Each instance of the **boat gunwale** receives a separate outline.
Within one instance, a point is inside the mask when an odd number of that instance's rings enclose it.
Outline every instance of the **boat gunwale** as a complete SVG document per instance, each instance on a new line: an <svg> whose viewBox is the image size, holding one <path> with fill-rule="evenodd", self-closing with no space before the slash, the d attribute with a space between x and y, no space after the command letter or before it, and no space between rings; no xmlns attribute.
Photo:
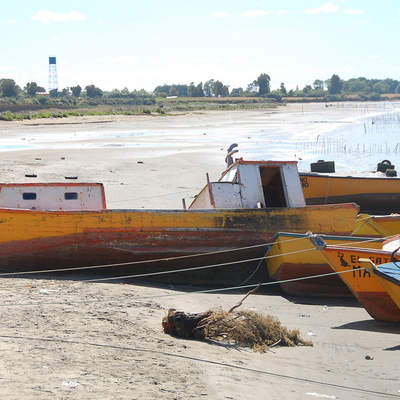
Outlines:
<svg viewBox="0 0 400 400"><path fill-rule="evenodd" d="M380 177L362 176L354 176L334 175L327 173L321 176L321 173L311 172L299 172L299 176L306 176L326 178L349 179L373 180L377 180L382 181L382 180L393 181L399 180L400 182L400 177L388 177L384 176Z"/></svg>
<svg viewBox="0 0 400 400"><path fill-rule="evenodd" d="M359 240L360 241L367 241L371 239L375 239L373 241L379 242L380 240L382 243L386 240L383 238L378 238L362 236L335 235L323 234L317 234L324 239L340 240L347 241ZM273 237L274 242L279 239L280 236L287 237L291 237L302 238L306 239L309 238L308 235L301 233L283 232L279 232ZM331 245L334 246L339 246L337 245ZM346 246L346 248L350 248L348 247Z"/></svg>
<svg viewBox="0 0 400 400"><path fill-rule="evenodd" d="M22 214L61 214L65 215L69 214L73 215L78 214L84 214L93 213L100 214L123 213L149 213L180 214L208 214L206 213L213 214L236 213L243 214L250 213L265 214L269 212L281 212L293 210L309 211L314 210L324 210L329 211L333 209L350 209L359 210L359 206L355 203L341 203L337 204L309 205L302 207L282 207L260 208L249 208L245 209L241 208L234 208L230 209L226 208L192 209L115 209L117 208L112 209L106 208L107 209L79 210L44 210L34 209L0 208L0 212Z"/></svg>
<svg viewBox="0 0 400 400"><path fill-rule="evenodd" d="M384 250L367 248L355 247L346 246L332 245L327 245L320 250L325 251L331 252L338 251L342 251L367 253L371 253L372 252L381 255L387 255L389 258L393 252Z"/></svg>
<svg viewBox="0 0 400 400"><path fill-rule="evenodd" d="M378 266L374 266L372 270L374 273L384 279L388 280L393 283L400 287L400 279L397 279L385 272L380 270L380 267L384 267L386 265L391 264L394 262L390 263L381 264ZM399 267L399 271L400 273L400 269Z"/></svg>

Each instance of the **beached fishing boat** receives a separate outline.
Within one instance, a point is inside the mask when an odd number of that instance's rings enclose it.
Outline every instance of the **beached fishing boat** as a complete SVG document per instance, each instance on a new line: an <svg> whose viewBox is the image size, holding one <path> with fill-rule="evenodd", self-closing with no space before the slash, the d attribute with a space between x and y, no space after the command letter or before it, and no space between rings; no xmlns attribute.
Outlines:
<svg viewBox="0 0 400 400"><path fill-rule="evenodd" d="M274 239L274 243L268 251L266 263L270 278L277 281L284 281L279 284L281 288L287 295L314 297L347 297L352 295L348 288L338 276L334 275L310 279L302 279L308 277L332 273L332 269L324 257L311 243L308 234L279 232ZM381 249L382 247L383 239L373 239L364 237L321 235L324 241L329 245L333 245L365 247ZM283 282L287 280L292 280L294 281Z"/></svg>
<svg viewBox="0 0 400 400"><path fill-rule="evenodd" d="M400 214L378 215L370 215L361 213L357 216L354 228L352 235L360 236L379 237L386 237L399 234L400 232Z"/></svg>
<svg viewBox="0 0 400 400"><path fill-rule="evenodd" d="M50 184L46 185L47 195L53 199L44 203L40 185L20 188L10 186L7 190L12 192L7 202L2 202L3 187L0 191L0 271L5 272L124 263L129 263L124 266L114 266L111 271L122 274L168 270L245 260L264 256L269 242L278 231L306 232L311 231L343 235L350 234L353 229L358 207L354 204L306 206L295 162L260 161L256 162L238 160L227 168L218 182L209 181L187 210L138 210L106 209L103 186L96 186L96 191L91 191L86 183L75 189L68 187L61 191L62 184ZM205 269L201 271L167 275L171 282L221 283L238 283L249 276L259 264L259 259L223 268ZM164 259L159 262L128 264L155 259ZM174 257L195 255L200 255L196 257L165 260ZM67 206L74 203L75 207Z"/></svg>
<svg viewBox="0 0 400 400"><path fill-rule="evenodd" d="M373 263L370 259L366 259L360 258L359 260L361 267L367 268L374 277L386 291L399 308L400 310L400 266L398 262L393 262L382 264L378 266Z"/></svg>
<svg viewBox="0 0 400 400"><path fill-rule="evenodd" d="M400 322L400 309L385 289L368 269L361 267L359 260L365 258L369 259L378 265L387 263L391 261L392 252L383 250L354 247L350 247L326 245L326 244L320 235L310 235L310 240L314 245L324 256L331 266L333 270L337 272L343 281L348 287L370 315L376 320L392 322Z"/></svg>
<svg viewBox="0 0 400 400"><path fill-rule="evenodd" d="M400 213L400 178L396 178L394 167L387 159L382 162L378 164L378 170L374 176L342 176L332 173L304 172L300 172L300 178L304 195L306 200L306 204L329 204L351 202L359 204L361 213L380 214ZM325 162L321 160L320 164L315 162L314 166L329 164L335 164L332 162ZM386 176L381 172L393 172L391 177ZM327 169L326 171L334 171L334 169Z"/></svg>

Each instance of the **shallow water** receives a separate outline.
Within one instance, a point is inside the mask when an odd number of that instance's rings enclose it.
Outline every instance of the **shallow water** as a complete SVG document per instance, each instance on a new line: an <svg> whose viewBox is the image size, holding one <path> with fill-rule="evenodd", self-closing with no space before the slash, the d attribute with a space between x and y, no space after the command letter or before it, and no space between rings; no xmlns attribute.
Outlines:
<svg viewBox="0 0 400 400"><path fill-rule="evenodd" d="M300 170L309 170L309 164L320 159L335 160L337 172L348 174L375 170L377 162L389 158L395 165L400 153L400 103L396 102L372 103L332 103L328 107L307 105L297 107L302 110L294 112L289 109L282 108L277 112L265 111L231 113L231 118L220 118L218 113L215 119L193 118L190 125L186 119L169 120L165 129L143 128L139 129L135 128L135 121L103 125L84 130L54 126L20 132L15 135L0 138L0 151L27 150L31 149L130 148L154 149L171 154L175 152L197 149L204 149L205 145L225 150L231 143L239 143L239 155L247 159L298 160Z"/></svg>

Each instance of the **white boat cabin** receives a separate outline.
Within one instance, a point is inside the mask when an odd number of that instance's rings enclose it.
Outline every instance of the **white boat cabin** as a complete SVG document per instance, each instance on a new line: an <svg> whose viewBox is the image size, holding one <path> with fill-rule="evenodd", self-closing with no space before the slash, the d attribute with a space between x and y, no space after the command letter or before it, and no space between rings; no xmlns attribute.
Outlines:
<svg viewBox="0 0 400 400"><path fill-rule="evenodd" d="M188 209L207 209L211 208L226 209L232 209L273 208L282 208L305 207L305 202L297 167L297 161L245 161L242 159L236 159L224 172L218 182L210 182L207 175L207 184L190 205Z"/></svg>
<svg viewBox="0 0 400 400"><path fill-rule="evenodd" d="M11 184L0 184L0 208L42 210L50 211L67 210L71 211L92 210L101 210L106 208L106 204L104 186L100 183L13 183Z"/></svg>

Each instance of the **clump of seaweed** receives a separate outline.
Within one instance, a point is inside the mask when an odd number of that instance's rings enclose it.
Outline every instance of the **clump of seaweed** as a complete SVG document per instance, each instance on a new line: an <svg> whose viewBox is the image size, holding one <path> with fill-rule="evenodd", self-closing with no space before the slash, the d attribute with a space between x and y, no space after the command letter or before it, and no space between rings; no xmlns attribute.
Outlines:
<svg viewBox="0 0 400 400"><path fill-rule="evenodd" d="M205 339L226 340L241 346L249 347L255 350L263 352L269 347L277 345L292 347L299 345L312 345L312 343L301 338L299 330L290 330L281 324L277 318L252 311L243 310L236 313L231 313L221 310L210 313L210 316L204 319L198 328L203 329Z"/></svg>
<svg viewBox="0 0 400 400"><path fill-rule="evenodd" d="M291 330L281 325L280 321L276 318L269 315L265 315L252 311L242 311L236 312L219 310L210 310L206 312L198 314L186 314L183 312L170 309L167 316L163 320L163 326L164 332L180 337L221 341L245 347L249 347L255 351L264 352L269 348L277 345L292 347L300 345L312 346L312 342L302 339L298 329Z"/></svg>

